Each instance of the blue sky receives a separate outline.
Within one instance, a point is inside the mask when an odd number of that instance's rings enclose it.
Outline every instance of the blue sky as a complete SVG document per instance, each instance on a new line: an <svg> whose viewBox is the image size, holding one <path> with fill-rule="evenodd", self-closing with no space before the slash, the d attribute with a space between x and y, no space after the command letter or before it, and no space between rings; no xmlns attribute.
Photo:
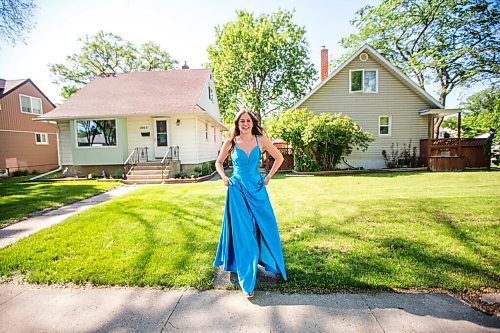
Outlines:
<svg viewBox="0 0 500 333"><path fill-rule="evenodd" d="M66 56L79 51L81 44L77 39L86 35L92 35L101 30L114 33L137 45L151 40L158 44L182 64L186 61L191 68L200 68L207 60L207 47L215 41L214 28L234 19L236 10L247 10L257 14L275 12L278 8L295 10L294 21L307 29L306 36L309 46L311 60L319 71L321 45L325 45L329 50L330 56L334 58L345 52L338 43L340 39L355 31L350 22L357 10L366 5L376 5L380 0L334 0L284 1L264 0L238 1L220 0L206 1L100 0L74 1L54 0L39 0L36 15L36 26L28 36L26 44L9 45L5 43L0 44L0 77L6 79L31 78L46 95L55 103L61 102L60 87L52 82L53 80L47 64L64 62ZM456 107L463 98L480 89L480 86L465 90L456 90L448 98L446 107ZM436 92L430 87L429 92L436 98Z"/></svg>

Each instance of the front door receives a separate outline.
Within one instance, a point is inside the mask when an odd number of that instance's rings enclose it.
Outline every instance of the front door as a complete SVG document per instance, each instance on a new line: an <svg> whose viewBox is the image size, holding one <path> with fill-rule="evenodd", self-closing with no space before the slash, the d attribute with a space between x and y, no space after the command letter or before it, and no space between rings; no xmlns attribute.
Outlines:
<svg viewBox="0 0 500 333"><path fill-rule="evenodd" d="M158 158L163 158L167 152L168 148L167 122L167 120L163 119L155 119L155 157Z"/></svg>

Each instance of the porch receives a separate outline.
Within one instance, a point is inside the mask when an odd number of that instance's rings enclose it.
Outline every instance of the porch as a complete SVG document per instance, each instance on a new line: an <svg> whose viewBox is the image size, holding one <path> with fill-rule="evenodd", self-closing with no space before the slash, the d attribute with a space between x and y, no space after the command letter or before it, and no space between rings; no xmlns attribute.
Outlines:
<svg viewBox="0 0 500 333"><path fill-rule="evenodd" d="M485 153L487 139L461 139L461 109L429 109L420 111L420 115L428 117L428 138L420 140L420 157L427 162L428 169L432 171L462 171L466 168L489 168L490 162ZM448 138L440 139L434 138L434 128L435 118L439 116L450 115L458 112L458 123L457 138Z"/></svg>

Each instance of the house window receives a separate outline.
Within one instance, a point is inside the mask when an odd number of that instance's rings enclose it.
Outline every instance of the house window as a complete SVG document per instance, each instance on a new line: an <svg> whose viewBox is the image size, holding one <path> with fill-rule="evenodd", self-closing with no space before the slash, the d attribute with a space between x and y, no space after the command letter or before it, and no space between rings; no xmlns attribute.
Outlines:
<svg viewBox="0 0 500 333"><path fill-rule="evenodd" d="M209 124L205 123L205 133L206 141L210 140L209 139L208 129L208 125Z"/></svg>
<svg viewBox="0 0 500 333"><path fill-rule="evenodd" d="M209 85L208 88L209 99L213 102L213 91L211 87Z"/></svg>
<svg viewBox="0 0 500 333"><path fill-rule="evenodd" d="M117 145L116 136L116 120L77 120L76 123L77 147L98 147L115 146Z"/></svg>
<svg viewBox="0 0 500 333"><path fill-rule="evenodd" d="M359 70L350 70L350 92L374 93L378 92L378 70L369 70L361 69Z"/></svg>
<svg viewBox="0 0 500 333"><path fill-rule="evenodd" d="M390 136L392 131L392 117L390 116L379 116L379 136Z"/></svg>
<svg viewBox="0 0 500 333"><path fill-rule="evenodd" d="M216 142L216 131L215 127L212 127L213 131L213 141Z"/></svg>
<svg viewBox="0 0 500 333"><path fill-rule="evenodd" d="M42 114L42 103L40 98L33 97L19 94L20 98L21 112L25 113L38 114Z"/></svg>
<svg viewBox="0 0 500 333"><path fill-rule="evenodd" d="M48 134L46 133L35 133L35 136L36 144L40 144L47 145L48 143Z"/></svg>

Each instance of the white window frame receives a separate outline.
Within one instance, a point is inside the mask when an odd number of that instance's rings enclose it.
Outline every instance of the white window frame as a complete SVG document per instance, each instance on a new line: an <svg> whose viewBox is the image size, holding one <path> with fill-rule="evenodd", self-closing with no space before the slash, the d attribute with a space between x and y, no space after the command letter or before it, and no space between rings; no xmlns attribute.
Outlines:
<svg viewBox="0 0 500 333"><path fill-rule="evenodd" d="M20 108L21 113L38 115L42 115L43 113L43 104L41 98L31 96L22 94L19 94L19 98ZM22 97L26 97L30 99L30 112L27 112L23 111L22 98ZM34 113L33 110L33 99L36 99L40 101L40 113Z"/></svg>
<svg viewBox="0 0 500 333"><path fill-rule="evenodd" d="M36 132L35 135L35 141L37 145L48 145L49 143L48 133L44 133ZM39 143L37 135L38 136L39 134L40 136L41 141Z"/></svg>
<svg viewBox="0 0 500 333"><path fill-rule="evenodd" d="M390 115L379 115L378 122L378 136L383 137L391 137L392 135L392 116ZM388 121L389 119L388 125L381 125L381 117L388 118ZM380 130L381 126L388 127L388 134L382 134Z"/></svg>
<svg viewBox="0 0 500 333"><path fill-rule="evenodd" d="M209 141L208 127L208 123L205 122L205 135L206 141Z"/></svg>
<svg viewBox="0 0 500 333"><path fill-rule="evenodd" d="M118 124L118 119L114 118L92 118L86 119L83 118L79 119L75 119L74 122L74 133L75 143L76 149L114 149L119 147L119 143ZM90 120L114 120L116 125L116 145L112 146L79 146L78 143L78 121L87 121Z"/></svg>
<svg viewBox="0 0 500 333"><path fill-rule="evenodd" d="M374 93L378 93L379 79L378 69L372 69L366 68L368 69L350 69L349 72L349 93L368 93L366 94ZM376 78L376 87L375 91L365 91L364 82L364 71L375 72ZM362 78L362 85L361 90L357 91L353 91L352 88L352 72L357 72L360 71L362 72L361 80Z"/></svg>
<svg viewBox="0 0 500 333"><path fill-rule="evenodd" d="M216 142L216 128L213 126L211 126L213 130L213 137L214 141L212 142Z"/></svg>
<svg viewBox="0 0 500 333"><path fill-rule="evenodd" d="M213 100L213 90L209 84L208 89L209 100L213 102L214 98Z"/></svg>

